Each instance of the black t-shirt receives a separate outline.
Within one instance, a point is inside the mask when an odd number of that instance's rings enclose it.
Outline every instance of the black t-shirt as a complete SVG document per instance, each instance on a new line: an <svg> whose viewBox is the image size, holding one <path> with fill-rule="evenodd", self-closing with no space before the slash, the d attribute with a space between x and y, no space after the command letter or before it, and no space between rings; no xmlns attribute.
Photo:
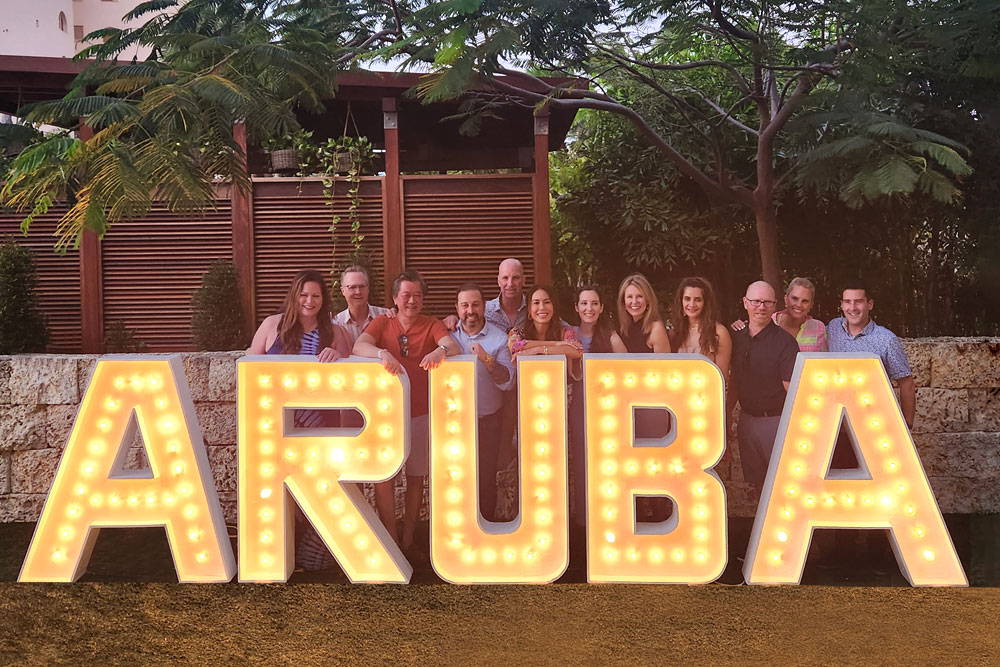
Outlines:
<svg viewBox="0 0 1000 667"><path fill-rule="evenodd" d="M799 349L795 338L779 326L769 321L767 326L754 336L750 336L749 325L733 335L732 388L743 410L755 416L780 415L787 394L782 381L790 381Z"/></svg>

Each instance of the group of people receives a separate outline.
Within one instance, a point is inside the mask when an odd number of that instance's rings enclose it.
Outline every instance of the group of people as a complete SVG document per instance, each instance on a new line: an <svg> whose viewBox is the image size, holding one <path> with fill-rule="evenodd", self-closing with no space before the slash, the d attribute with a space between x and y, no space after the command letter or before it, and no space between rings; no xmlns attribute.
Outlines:
<svg viewBox="0 0 1000 667"><path fill-rule="evenodd" d="M449 356L468 354L477 356L480 511L487 522L496 520L497 472L514 457L517 397L515 360L522 355L564 355L569 363L569 437L574 493L572 512L577 525L585 522L584 412L581 371L583 353L683 353L704 355L718 366L728 384L727 414L739 403L738 439L744 480L761 489L798 352L867 352L879 355L891 380L898 381L902 413L907 424L913 426L916 388L899 338L870 318L875 300L862 283L846 284L841 295L842 314L827 324L811 317L816 287L805 277L789 282L781 311L774 288L764 280L749 284L742 302L748 318L724 325L710 281L700 277L685 278L678 287L671 305L670 330L665 326L657 297L649 281L641 274L628 275L619 286L616 303L617 326L611 322L603 292L594 284L577 288L573 307L578 325L567 324L551 286L537 285L525 291L523 264L511 257L499 264L497 297L489 300L482 287L470 282L456 288L455 313L441 320L422 312L427 283L417 271L403 271L391 284L392 309L369 303L370 278L364 267L351 265L342 273L340 287L348 308L332 314L329 294L320 271L302 271L296 275L284 301L283 312L264 319L253 339L250 354L309 354L321 361L336 361L351 355L376 359L392 374L407 373L410 386L411 443L405 467L406 487L402 531L395 522L394 481L375 484L375 505L384 526L407 554L419 560L427 555L416 552L415 534L428 467L428 372ZM306 524L297 548L297 565L309 569L325 566L328 553ZM664 437L670 429L668 412L650 409L636 412L635 437ZM667 505L663 499L644 499L637 507L638 521L663 520ZM293 419L296 427L321 426L323 413L299 409ZM832 466L843 468L856 467L851 447L839 447Z"/></svg>

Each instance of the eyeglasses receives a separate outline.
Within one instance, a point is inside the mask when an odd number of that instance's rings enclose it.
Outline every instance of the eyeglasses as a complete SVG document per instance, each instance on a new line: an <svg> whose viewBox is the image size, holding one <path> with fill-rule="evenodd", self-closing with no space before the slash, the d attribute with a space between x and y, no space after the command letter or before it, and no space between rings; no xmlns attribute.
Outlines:
<svg viewBox="0 0 1000 667"><path fill-rule="evenodd" d="M398 342L401 354L403 357L407 357L409 352L408 345L408 338L406 334L401 334L398 338Z"/></svg>
<svg viewBox="0 0 1000 667"><path fill-rule="evenodd" d="M758 308L762 306L773 307L775 306L777 302L773 300L767 300L751 299L744 297L748 304L754 308Z"/></svg>

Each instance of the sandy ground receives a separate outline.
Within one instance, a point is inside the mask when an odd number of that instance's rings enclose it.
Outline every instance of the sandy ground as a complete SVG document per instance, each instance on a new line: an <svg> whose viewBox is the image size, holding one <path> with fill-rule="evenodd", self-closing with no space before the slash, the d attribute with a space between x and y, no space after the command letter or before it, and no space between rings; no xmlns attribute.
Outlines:
<svg viewBox="0 0 1000 667"><path fill-rule="evenodd" d="M934 664L1000 664L1000 588L916 589L907 587L897 572L817 569L808 564L806 581L839 584L768 588L717 584L699 587L582 585L583 567L575 564L562 582L544 587L443 585L428 569L419 570L410 586L349 585L337 570L297 576L287 585L179 585L174 582L166 541L159 530L104 531L83 582L71 585L13 583L33 526L0 526L0 663L243 663L248 662L317 664L363 661L414 663L651 663ZM997 569L980 563L978 583L997 586L987 575Z"/></svg>

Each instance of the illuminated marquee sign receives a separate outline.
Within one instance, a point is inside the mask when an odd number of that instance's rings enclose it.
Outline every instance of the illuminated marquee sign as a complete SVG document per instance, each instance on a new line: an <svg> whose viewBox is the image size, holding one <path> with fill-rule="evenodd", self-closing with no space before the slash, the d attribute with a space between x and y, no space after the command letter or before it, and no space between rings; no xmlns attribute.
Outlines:
<svg viewBox="0 0 1000 667"><path fill-rule="evenodd" d="M444 579L453 583L544 583L556 580L569 564L566 392L566 362L563 356L540 356L518 359L519 413L520 515L510 523L493 523L483 520L478 505L477 428L475 358L471 356L443 364L431 372L430 392L431 406L431 543L433 568Z"/></svg>
<svg viewBox="0 0 1000 667"><path fill-rule="evenodd" d="M409 450L409 387L405 376L392 376L373 360L356 358L323 364L299 355L243 357L238 364L239 580L246 582L286 582L294 563L294 513L297 506L353 582L408 583L413 570L358 489L360 483L392 479L401 468ZM726 491L713 469L725 450L724 383L718 368L699 355L585 355L588 581L705 584L718 577L726 565ZM814 528L888 528L901 569L913 585L959 586L968 584L879 359L866 355L803 354L799 357L748 550L744 576L752 584L798 583ZM224 582L233 578L236 568L180 360L175 357L103 357L96 366L21 571L20 581L75 581L83 572L100 527L164 526L181 582ZM520 514L513 522L485 522L478 508L475 357L465 355L446 362L430 373L431 553L433 568L444 580L457 583L547 583L561 576L568 564L566 360L558 355L519 359ZM295 411L355 410L364 418L361 427L305 429L296 427ZM635 408L670 411L671 432L657 441L635 441ZM833 448L842 423L847 424L863 469L829 472ZM674 504L670 520L656 524L637 521L635 500L644 496L665 496ZM141 434L150 471L142 473L123 467L135 428Z"/></svg>
<svg viewBox="0 0 1000 667"><path fill-rule="evenodd" d="M744 574L748 583L778 584L799 583L813 528L889 528L891 544L902 574L914 586L964 586L968 584L880 360L869 355L799 354L781 421L745 561ZM829 470L841 424L846 424L861 466L855 470Z"/></svg>

